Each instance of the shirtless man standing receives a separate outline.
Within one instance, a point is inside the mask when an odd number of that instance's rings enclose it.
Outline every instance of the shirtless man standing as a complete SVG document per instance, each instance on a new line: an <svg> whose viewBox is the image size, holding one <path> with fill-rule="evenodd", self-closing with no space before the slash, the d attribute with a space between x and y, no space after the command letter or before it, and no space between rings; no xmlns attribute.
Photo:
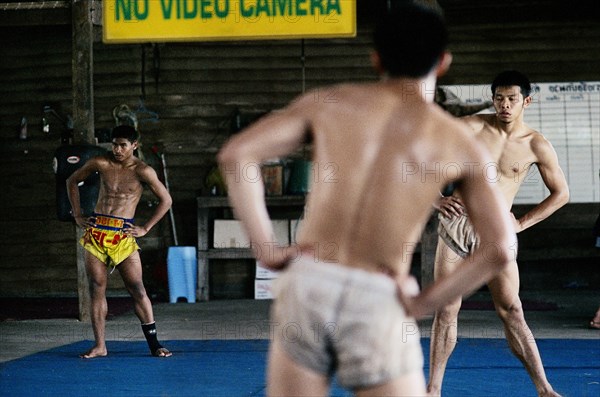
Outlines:
<svg viewBox="0 0 600 397"><path fill-rule="evenodd" d="M495 162L488 165L488 176L500 189L508 206L512 206L513 201L531 166L535 163L550 194L540 203L518 219L513 218L515 230L519 232L532 226L545 219L568 202L569 196L568 186L551 143L540 133L532 129L524 123L524 112L531 102L531 86L528 78L516 71L504 71L497 76L491 86L496 114L483 114L463 118L476 136L476 140L486 145ZM488 283L497 312L504 325L505 333L512 352L523 363L534 383L539 396L558 396L547 380L538 349L531 332L525 320L519 295L519 276L517 264L514 260L508 268ZM435 207L440 211L439 236L435 262L435 277L444 277L460 268L460 258L469 254L479 241L479 236L471 229L472 219L470 210L464 207L464 191L460 187L450 196L441 198ZM439 396L447 362L457 342L457 319L462 299L456 299L436 313L432 328L428 392L433 396Z"/></svg>
<svg viewBox="0 0 600 397"><path fill-rule="evenodd" d="M401 395L422 396L426 393L420 337L415 319L433 311L447 301L472 292L508 265L516 239L509 211L499 191L484 177L484 165L492 161L484 148L470 138L465 126L434 104L436 78L446 71L452 58L446 51L446 28L437 12L407 4L385 19L375 32L374 64L383 79L376 83L338 85L303 94L286 108L265 117L230 139L217 155L236 217L243 223L256 258L271 269L285 269L276 281L271 317L274 328L268 357L267 396L327 396L334 372L340 384L361 396ZM455 272L443 277L419 294L415 279L409 276L412 253L441 189L451 181L462 184L464 202L477 229L481 230L482 242ZM284 156L311 141L315 169L304 222L297 239L297 247L277 247L265 202L263 184L254 177L259 164L268 159Z"/></svg>
<svg viewBox="0 0 600 397"><path fill-rule="evenodd" d="M132 126L118 126L112 130L112 153L92 158L70 176L67 181L67 189L74 219L78 226L85 229L85 233L80 242L85 249L85 261L91 292L91 319L96 345L80 356L84 358L94 358L108 355L105 341L105 324L107 312L106 290L107 282L107 267L117 267L127 289L134 300L135 313L142 323L142 328L152 355L159 357L168 357L172 354L158 342L152 307L143 284L141 263L138 246L135 239L146 235L170 208L172 201L170 195L152 168L134 156L134 151L137 147L137 132ZM82 214L80 204L78 185L94 172L99 172L101 180L99 195L94 214ZM146 221L144 225L135 225L133 219L143 191L143 184L146 184L159 200L152 217Z"/></svg>

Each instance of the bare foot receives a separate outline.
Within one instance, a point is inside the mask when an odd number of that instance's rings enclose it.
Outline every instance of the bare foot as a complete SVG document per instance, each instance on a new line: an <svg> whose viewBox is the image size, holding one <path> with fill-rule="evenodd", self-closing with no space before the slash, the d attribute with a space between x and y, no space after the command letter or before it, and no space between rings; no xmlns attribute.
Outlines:
<svg viewBox="0 0 600 397"><path fill-rule="evenodd" d="M107 350L104 346L104 348L100 347L93 347L93 348L86 352L80 355L79 357L83 358L88 359L107 356Z"/></svg>
<svg viewBox="0 0 600 397"><path fill-rule="evenodd" d="M589 326L591 328L596 329L600 329L600 307L595 314L593 319L590 321Z"/></svg>
<svg viewBox="0 0 600 397"><path fill-rule="evenodd" d="M158 348L153 355L156 357L168 357L172 356L172 353L167 349L163 347L159 348Z"/></svg>

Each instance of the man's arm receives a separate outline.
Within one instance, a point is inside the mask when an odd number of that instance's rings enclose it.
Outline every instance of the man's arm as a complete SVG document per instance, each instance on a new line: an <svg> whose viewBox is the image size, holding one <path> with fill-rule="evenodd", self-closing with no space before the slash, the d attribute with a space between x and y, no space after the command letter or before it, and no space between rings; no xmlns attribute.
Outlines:
<svg viewBox="0 0 600 397"><path fill-rule="evenodd" d="M71 205L71 213L75 221L78 226L84 228L88 226L87 217L91 214L82 214L80 202L79 183L82 182L92 174L98 171L97 158L92 158L86 162L83 166L74 172L66 181L68 198Z"/></svg>
<svg viewBox="0 0 600 397"><path fill-rule="evenodd" d="M233 136L224 146L218 154L218 160L221 172L226 181L227 185L229 200L236 216L242 223L248 235L255 257L261 261L263 265L278 268L286 263L285 250L276 247L276 240L266 206L264 198L264 188L261 176L260 166L266 160L286 155L292 152L304 142L309 128L309 121L304 117L305 111L300 103L295 103L284 110L263 118L240 133Z"/></svg>
<svg viewBox="0 0 600 397"><path fill-rule="evenodd" d="M545 199L517 220L517 233L540 222L548 217L564 205L569 201L569 190L567 182L563 172L559 164L557 155L553 147L550 142L540 135L533 140L532 145L532 149L537 158L537 166L543 181L550 193Z"/></svg>
<svg viewBox="0 0 600 397"><path fill-rule="evenodd" d="M130 233L135 237L141 237L147 234L163 217L168 211L172 204L172 199L168 191L164 185L159 179L155 170L151 167L145 164L139 166L138 175L141 181L147 184L150 189L160 202L156 207L152 216L147 220L143 226L134 226L125 230L125 231Z"/></svg>

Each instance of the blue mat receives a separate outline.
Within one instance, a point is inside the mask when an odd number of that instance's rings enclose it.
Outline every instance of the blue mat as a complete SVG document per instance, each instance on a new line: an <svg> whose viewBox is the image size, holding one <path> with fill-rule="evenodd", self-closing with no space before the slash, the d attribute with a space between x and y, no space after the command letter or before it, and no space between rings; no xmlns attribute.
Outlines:
<svg viewBox="0 0 600 397"><path fill-rule="evenodd" d="M0 365L0 396L162 396L204 396L208 397L265 396L265 366L268 344L267 340L199 341L179 341L164 342L174 354L170 359L150 358L145 342L108 341L109 357L90 360L79 359L77 355L93 345L90 341L79 342L38 353ZM500 396L536 396L535 389L521 364L510 352L504 339L461 339L449 362L444 386L445 396L469 397ZM600 340L568 340L542 339L537 341L543 358L547 374L554 387L566 397L600 397ZM345 397L352 395L334 383L331 395ZM428 354L429 339L422 339L424 354Z"/></svg>

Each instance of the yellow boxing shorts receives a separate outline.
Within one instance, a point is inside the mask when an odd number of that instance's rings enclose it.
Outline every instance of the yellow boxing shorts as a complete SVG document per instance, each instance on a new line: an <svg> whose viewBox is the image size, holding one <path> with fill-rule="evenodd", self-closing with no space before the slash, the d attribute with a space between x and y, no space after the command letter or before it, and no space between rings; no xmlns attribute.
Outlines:
<svg viewBox="0 0 600 397"><path fill-rule="evenodd" d="M79 242L85 249L101 261L107 265L117 266L134 252L140 249L134 237L123 232L123 229L127 223L132 224L134 220L94 213L93 218L95 219L94 226L87 228L84 235Z"/></svg>

